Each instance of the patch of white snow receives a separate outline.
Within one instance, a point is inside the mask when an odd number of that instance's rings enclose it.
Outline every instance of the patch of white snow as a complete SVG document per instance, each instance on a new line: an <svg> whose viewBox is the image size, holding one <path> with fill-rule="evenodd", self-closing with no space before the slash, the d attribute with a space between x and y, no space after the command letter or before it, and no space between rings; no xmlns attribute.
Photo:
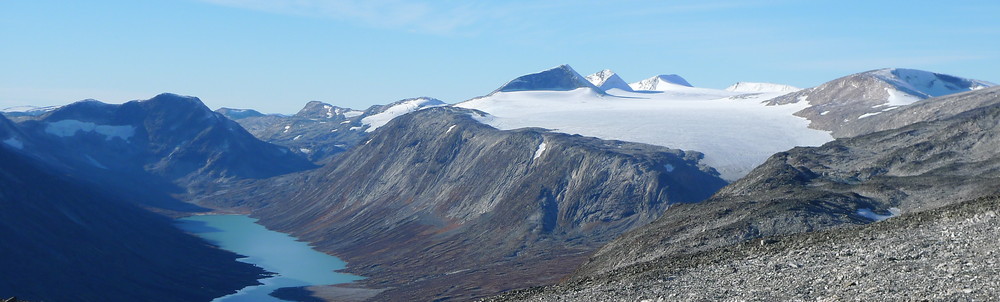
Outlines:
<svg viewBox="0 0 1000 302"><path fill-rule="evenodd" d="M20 140L15 137L11 137L3 141L5 144L16 149L21 150L24 148L24 144Z"/></svg>
<svg viewBox="0 0 1000 302"><path fill-rule="evenodd" d="M91 165L101 169L108 170L109 168L102 164L92 157L88 155L85 155L85 157Z"/></svg>
<svg viewBox="0 0 1000 302"><path fill-rule="evenodd" d="M135 134L135 127L130 125L113 126L111 125L98 125L94 123L68 119L46 124L45 132L55 136L64 137L74 136L78 132L94 132L105 136L107 141L114 138L118 138L127 141Z"/></svg>
<svg viewBox="0 0 1000 302"><path fill-rule="evenodd" d="M863 217L868 218L875 221L880 221L897 216L901 215L901 210L897 208L893 207L888 209L890 214L884 215L878 214L867 208L857 210L856 214Z"/></svg>
<svg viewBox="0 0 1000 302"><path fill-rule="evenodd" d="M533 160L537 159L543 154L546 149L546 144L543 140L542 144L541 142L536 149L535 154L534 152Z"/></svg>
<svg viewBox="0 0 1000 302"><path fill-rule="evenodd" d="M909 94L898 90L889 88L885 88L889 96L887 100L887 106L900 106L909 105L921 100L922 98L915 96Z"/></svg>

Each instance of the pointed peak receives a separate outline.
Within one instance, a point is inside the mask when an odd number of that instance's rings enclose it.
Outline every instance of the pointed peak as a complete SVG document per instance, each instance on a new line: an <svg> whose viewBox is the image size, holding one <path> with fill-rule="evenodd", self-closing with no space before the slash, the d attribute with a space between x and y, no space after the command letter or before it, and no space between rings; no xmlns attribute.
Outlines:
<svg viewBox="0 0 1000 302"><path fill-rule="evenodd" d="M605 91L612 89L619 89L627 91L632 91L632 88L622 79L610 69L606 69L587 76L586 79L594 85Z"/></svg>
<svg viewBox="0 0 1000 302"><path fill-rule="evenodd" d="M602 94L605 92L594 85L568 65L564 64L547 70L518 77L499 88L493 92L538 91L565 91L574 90L580 88L590 88Z"/></svg>

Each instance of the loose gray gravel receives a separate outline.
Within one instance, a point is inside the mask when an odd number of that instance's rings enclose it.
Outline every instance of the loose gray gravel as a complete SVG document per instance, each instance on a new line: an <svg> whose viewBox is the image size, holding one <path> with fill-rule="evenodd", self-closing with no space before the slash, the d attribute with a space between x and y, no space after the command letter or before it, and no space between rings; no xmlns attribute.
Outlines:
<svg viewBox="0 0 1000 302"><path fill-rule="evenodd" d="M992 197L961 203L930 211L909 214L860 227L782 237L759 239L698 254L669 257L616 270L607 274L552 286L509 293L487 300L494 301L878 301L1000 301L1000 240L997 232L1000 228L1000 198Z"/></svg>

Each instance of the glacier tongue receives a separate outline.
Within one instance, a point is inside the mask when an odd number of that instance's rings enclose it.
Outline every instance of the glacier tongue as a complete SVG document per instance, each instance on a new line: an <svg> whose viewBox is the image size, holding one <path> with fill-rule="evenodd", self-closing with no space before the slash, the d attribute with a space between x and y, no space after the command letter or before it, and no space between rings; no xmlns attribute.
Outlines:
<svg viewBox="0 0 1000 302"><path fill-rule="evenodd" d="M719 90L686 87L678 91L634 93L614 90L616 95L600 95L586 89L567 91L538 91L504 92L454 105L458 107L482 110L490 115L476 118L480 122L505 130L527 127L540 127L559 132L657 145L705 153L704 163L716 168L724 179L732 181L741 177L775 153L797 146L817 146L833 139L828 132L808 128L809 121L792 114L809 105L805 103L776 106L768 106L760 102L777 96L781 93L766 93L746 95Z"/></svg>

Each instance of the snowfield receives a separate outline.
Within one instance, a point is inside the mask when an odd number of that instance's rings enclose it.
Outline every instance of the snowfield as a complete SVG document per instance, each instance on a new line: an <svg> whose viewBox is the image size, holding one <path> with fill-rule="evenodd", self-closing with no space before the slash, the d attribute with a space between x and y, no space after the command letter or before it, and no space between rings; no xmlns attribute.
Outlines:
<svg viewBox="0 0 1000 302"><path fill-rule="evenodd" d="M591 89L583 88L570 91L535 91L501 92L453 105L457 107L481 110L490 114L484 117L474 117L481 122L505 130L527 127L542 127L553 131L609 139L644 143L705 153L704 163L717 169L725 180L732 181L742 177L773 154L797 146L817 146L834 139L828 132L808 128L809 120L791 115L809 105L806 101L788 105L766 106L761 102L783 94L779 92L750 94L711 89L675 86L665 92L629 92L613 88L603 95Z"/></svg>
<svg viewBox="0 0 1000 302"><path fill-rule="evenodd" d="M402 115L427 108L446 105L446 104L438 100L425 98L415 98L402 101L386 109L382 112L365 117L360 122L370 127L364 131L371 132L382 126L383 126L393 119ZM355 130L355 128L351 128L351 130Z"/></svg>

